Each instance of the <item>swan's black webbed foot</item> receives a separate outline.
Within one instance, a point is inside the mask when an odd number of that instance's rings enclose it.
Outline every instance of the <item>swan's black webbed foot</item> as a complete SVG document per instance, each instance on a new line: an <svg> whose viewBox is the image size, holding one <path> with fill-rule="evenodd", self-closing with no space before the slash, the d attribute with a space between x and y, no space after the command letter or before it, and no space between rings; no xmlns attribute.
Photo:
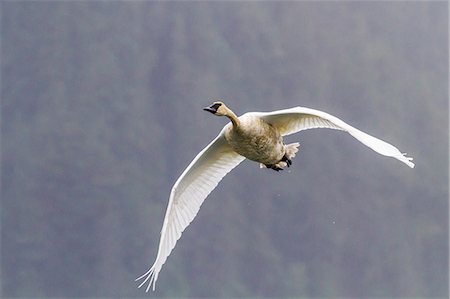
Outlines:
<svg viewBox="0 0 450 299"><path fill-rule="evenodd" d="M269 165L271 164L265 164L265 167L271 169L272 169L278 172L282 170L283 170L283 166L281 164L280 166L278 162L277 164Z"/></svg>
<svg viewBox="0 0 450 299"><path fill-rule="evenodd" d="M292 166L292 160L287 157L286 154L282 157L281 161L286 162L286 163L289 168L291 164Z"/></svg>
<svg viewBox="0 0 450 299"><path fill-rule="evenodd" d="M276 165L272 165L270 168L278 172L283 170L284 169Z"/></svg>

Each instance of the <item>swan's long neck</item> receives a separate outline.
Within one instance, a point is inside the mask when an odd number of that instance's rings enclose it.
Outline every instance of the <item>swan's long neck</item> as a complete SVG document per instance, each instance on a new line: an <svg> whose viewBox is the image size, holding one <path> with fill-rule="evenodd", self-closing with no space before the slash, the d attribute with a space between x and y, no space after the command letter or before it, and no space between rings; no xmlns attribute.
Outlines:
<svg viewBox="0 0 450 299"><path fill-rule="evenodd" d="M232 123L234 128L238 128L240 124L238 117L235 114L232 110L227 107L227 113L224 115L227 117L231 120Z"/></svg>

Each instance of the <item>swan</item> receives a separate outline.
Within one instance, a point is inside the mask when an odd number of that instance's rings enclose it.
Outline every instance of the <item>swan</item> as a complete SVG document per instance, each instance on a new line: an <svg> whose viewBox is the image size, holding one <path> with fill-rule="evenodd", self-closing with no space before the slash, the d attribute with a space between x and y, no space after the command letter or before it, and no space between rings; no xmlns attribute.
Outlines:
<svg viewBox="0 0 450 299"><path fill-rule="evenodd" d="M292 159L298 150L299 143L285 145L283 141L284 136L308 129L317 128L327 128L345 131L379 154L397 159L413 169L413 159L400 152L397 148L390 144L354 128L338 118L322 111L303 107L297 107L269 112L248 112L239 117L221 101L215 101L210 106L203 109L217 116L226 116L231 122L224 126L218 136L203 149L192 161L177 180L171 190L169 200L162 227L159 246L156 260L150 269L135 281L142 280L138 287L140 288L148 282L146 293L152 285L153 292L162 267L182 233L198 213L201 205L210 192L216 187L223 177L246 158L260 163L261 167L279 171L292 164Z"/></svg>

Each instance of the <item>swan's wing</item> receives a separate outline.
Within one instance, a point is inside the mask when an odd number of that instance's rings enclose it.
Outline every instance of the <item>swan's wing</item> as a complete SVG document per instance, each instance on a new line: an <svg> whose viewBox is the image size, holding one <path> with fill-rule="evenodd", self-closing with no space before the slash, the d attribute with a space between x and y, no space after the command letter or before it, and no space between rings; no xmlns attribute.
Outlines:
<svg viewBox="0 0 450 299"><path fill-rule="evenodd" d="M303 130L315 128L328 128L346 131L358 140L379 154L395 158L412 168L414 167L413 159L402 154L397 148L390 144L357 129L349 125L340 119L325 112L313 109L302 107L296 107L292 108L270 112L258 112L248 113L260 117L277 128L283 136L295 133Z"/></svg>
<svg viewBox="0 0 450 299"><path fill-rule="evenodd" d="M152 267L143 275L135 281L144 279L139 287L144 285L148 280L147 293L153 282L153 290L155 290L155 284L162 266L165 262L185 228L187 227L197 214L201 205L210 192L215 188L224 176L246 158L233 151L224 138L224 128L218 136L205 148L199 153L189 165L178 179L172 188L163 224L157 257Z"/></svg>

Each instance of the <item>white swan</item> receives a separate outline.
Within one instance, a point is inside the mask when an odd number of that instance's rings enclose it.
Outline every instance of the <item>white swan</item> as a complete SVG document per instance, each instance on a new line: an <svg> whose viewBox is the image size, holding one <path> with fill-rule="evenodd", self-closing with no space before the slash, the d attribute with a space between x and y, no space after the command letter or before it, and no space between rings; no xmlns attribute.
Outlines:
<svg viewBox="0 0 450 299"><path fill-rule="evenodd" d="M321 111L302 107L298 107L270 112L249 112L238 118L232 111L221 102L215 102L210 106L203 109L219 116L227 116L232 122L224 126L219 135L198 154L177 180L172 188L162 228L157 257L152 267L135 281L143 279L138 288L148 283L146 290L148 292L152 284L155 291L155 284L162 267L184 230L195 217L201 205L210 192L215 188L223 177L246 158L260 162L262 167L267 167L278 171L291 164L291 160L297 151L298 143L287 145L283 143L282 136L313 128L328 128L346 131L358 140L378 153L385 156L396 158L410 167L414 167L413 159L402 154L396 147L379 139L369 135L349 125L336 117Z"/></svg>

